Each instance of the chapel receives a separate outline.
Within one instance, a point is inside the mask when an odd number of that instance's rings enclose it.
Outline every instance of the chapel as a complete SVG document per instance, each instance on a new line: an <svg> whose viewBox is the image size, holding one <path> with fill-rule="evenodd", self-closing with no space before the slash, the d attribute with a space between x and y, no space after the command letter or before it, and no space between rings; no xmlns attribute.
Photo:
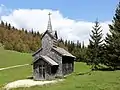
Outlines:
<svg viewBox="0 0 120 90"><path fill-rule="evenodd" d="M75 56L74 56L70 53L64 49L60 47L58 47L58 42L57 31L53 31L52 28L51 20L50 15L51 15L49 12L49 18L48 22L47 29L43 34L41 38L42 40L42 47L41 47L34 53L33 53L32 57L33 55L33 64L32 62L33 68L33 79L36 80L49 80L54 79L58 77L63 77L65 75L72 73L74 70L74 64Z"/></svg>

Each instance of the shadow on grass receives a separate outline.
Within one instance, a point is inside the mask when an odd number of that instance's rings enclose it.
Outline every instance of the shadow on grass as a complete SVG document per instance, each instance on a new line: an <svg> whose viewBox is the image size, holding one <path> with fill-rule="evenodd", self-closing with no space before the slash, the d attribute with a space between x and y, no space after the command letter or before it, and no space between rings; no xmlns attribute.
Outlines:
<svg viewBox="0 0 120 90"><path fill-rule="evenodd" d="M33 79L33 76L28 76L27 79Z"/></svg>
<svg viewBox="0 0 120 90"><path fill-rule="evenodd" d="M114 69L110 68L100 68L96 71L116 71Z"/></svg>
<svg viewBox="0 0 120 90"><path fill-rule="evenodd" d="M110 68L100 68L96 71L113 71L120 70L120 68L114 68L116 69Z"/></svg>
<svg viewBox="0 0 120 90"><path fill-rule="evenodd" d="M60 77L62 76L57 76L53 79L49 79L49 80L60 79L66 79L67 77L68 76ZM33 77L34 76L29 76L25 79L29 79L34 80Z"/></svg>
<svg viewBox="0 0 120 90"><path fill-rule="evenodd" d="M116 69L108 68L98 68L100 69L91 70L87 72L80 72L75 74L78 75L87 75L85 74L91 75L92 73L92 71L113 71L120 70L120 68L114 68Z"/></svg>
<svg viewBox="0 0 120 90"><path fill-rule="evenodd" d="M86 74L91 75L91 72L93 71L89 71L87 72L82 72L75 74L78 75L85 75Z"/></svg>

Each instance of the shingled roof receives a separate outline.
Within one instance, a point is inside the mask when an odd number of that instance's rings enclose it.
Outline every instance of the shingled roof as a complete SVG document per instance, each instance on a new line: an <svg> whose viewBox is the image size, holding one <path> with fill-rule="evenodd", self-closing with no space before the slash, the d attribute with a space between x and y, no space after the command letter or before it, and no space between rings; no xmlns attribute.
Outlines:
<svg viewBox="0 0 120 90"><path fill-rule="evenodd" d="M45 56L41 55L42 58L47 62L52 65L58 65L56 62L47 56Z"/></svg>
<svg viewBox="0 0 120 90"><path fill-rule="evenodd" d="M43 49L41 48L40 47L37 51L32 54L32 56L33 56L38 53Z"/></svg>
<svg viewBox="0 0 120 90"><path fill-rule="evenodd" d="M55 61L48 57L49 56L40 55L40 57L33 61L33 63L37 61L41 58L45 61L49 63L49 64L53 66L54 65L58 65Z"/></svg>
<svg viewBox="0 0 120 90"><path fill-rule="evenodd" d="M70 53L64 49L59 47L52 47L52 49L56 51L60 54L64 56L68 56L76 58L74 57L76 56L74 56Z"/></svg>

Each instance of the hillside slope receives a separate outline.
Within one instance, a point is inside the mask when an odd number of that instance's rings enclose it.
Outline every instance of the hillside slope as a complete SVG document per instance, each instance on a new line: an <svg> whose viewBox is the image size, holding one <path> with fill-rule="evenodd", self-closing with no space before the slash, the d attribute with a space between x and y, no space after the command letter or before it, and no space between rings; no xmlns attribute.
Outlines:
<svg viewBox="0 0 120 90"><path fill-rule="evenodd" d="M4 50L4 48L2 47L0 47L0 68L2 68L16 65L26 64L30 64L32 61L32 55L31 54L16 52L17 51Z"/></svg>
<svg viewBox="0 0 120 90"><path fill-rule="evenodd" d="M75 62L75 69L74 71L70 76L66 77L64 81L51 85L40 86L36 86L28 88L22 88L12 89L15 90L119 90L120 88L120 72L119 70L115 71L94 71L90 73L82 74L89 71L90 71L90 67L88 66L84 63L79 62ZM4 67L16 65L21 64L31 63L32 59L31 54L21 53L13 51L4 50L3 48L0 48L0 67ZM30 65L27 66L19 67L5 70L1 71L0 72L0 88L7 84L7 83L18 80L25 79L29 76L33 75L32 74L32 66ZM81 75L78 75L79 74Z"/></svg>

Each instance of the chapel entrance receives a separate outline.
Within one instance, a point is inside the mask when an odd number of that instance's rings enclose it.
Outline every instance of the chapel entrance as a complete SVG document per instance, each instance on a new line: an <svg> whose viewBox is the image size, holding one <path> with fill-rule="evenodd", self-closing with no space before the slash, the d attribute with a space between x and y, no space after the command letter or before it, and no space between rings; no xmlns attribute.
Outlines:
<svg viewBox="0 0 120 90"><path fill-rule="evenodd" d="M39 68L39 75L41 76L38 76L42 79L45 79L45 65L40 65Z"/></svg>

